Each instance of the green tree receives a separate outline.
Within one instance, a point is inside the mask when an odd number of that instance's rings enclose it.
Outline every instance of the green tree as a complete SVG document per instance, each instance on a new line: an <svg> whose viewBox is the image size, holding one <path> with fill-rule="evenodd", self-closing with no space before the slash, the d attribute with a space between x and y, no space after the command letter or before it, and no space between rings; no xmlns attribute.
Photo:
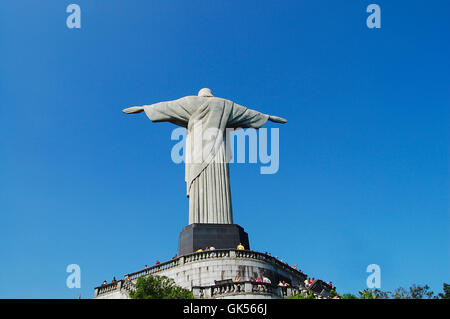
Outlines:
<svg viewBox="0 0 450 319"><path fill-rule="evenodd" d="M291 299L315 299L314 295L312 291L309 291L308 294L299 293L299 294L294 295L288 298Z"/></svg>
<svg viewBox="0 0 450 319"><path fill-rule="evenodd" d="M378 289L366 289L363 291L359 291L360 299L389 299L389 293L391 292L385 292Z"/></svg>
<svg viewBox="0 0 450 319"><path fill-rule="evenodd" d="M392 293L391 297L394 299L408 299L408 292L405 288L401 287L399 287Z"/></svg>
<svg viewBox="0 0 450 319"><path fill-rule="evenodd" d="M434 292L429 289L431 288L427 285L423 286L418 285L414 285L410 287L410 295L412 299L429 299L433 298Z"/></svg>
<svg viewBox="0 0 450 319"><path fill-rule="evenodd" d="M288 298L291 299L307 299L307 295L300 293L295 295L294 295Z"/></svg>
<svg viewBox="0 0 450 319"><path fill-rule="evenodd" d="M392 294L390 291L384 291L377 289L367 289L359 291L359 296L348 293L341 296L334 290L331 290L330 293L331 297L338 296L342 299L409 299L450 299L450 285L444 282L443 287L443 292L435 296L433 291L431 291L429 285L419 285L413 284L410 288L406 289L402 287L397 288ZM295 298L298 299L306 299L306 295L301 298Z"/></svg>
<svg viewBox="0 0 450 319"><path fill-rule="evenodd" d="M191 291L182 288L176 285L173 279L168 278L164 276L153 276L152 275L145 277L140 277L136 284L136 290L129 293L129 294L132 299L193 299L193 295Z"/></svg>
<svg viewBox="0 0 450 319"><path fill-rule="evenodd" d="M375 299L375 297L370 289L366 289L362 291L359 291L359 299Z"/></svg>
<svg viewBox="0 0 450 319"><path fill-rule="evenodd" d="M438 296L439 298L444 299L450 299L450 285L446 283L443 284L443 289L444 293L439 293Z"/></svg>
<svg viewBox="0 0 450 319"><path fill-rule="evenodd" d="M394 299L432 299L435 292L431 291L430 292L430 287L427 285L423 286L414 284L408 290L402 287L397 288L394 292L391 297Z"/></svg>
<svg viewBox="0 0 450 319"><path fill-rule="evenodd" d="M312 291L309 291L307 296L306 299L315 299L314 295Z"/></svg>

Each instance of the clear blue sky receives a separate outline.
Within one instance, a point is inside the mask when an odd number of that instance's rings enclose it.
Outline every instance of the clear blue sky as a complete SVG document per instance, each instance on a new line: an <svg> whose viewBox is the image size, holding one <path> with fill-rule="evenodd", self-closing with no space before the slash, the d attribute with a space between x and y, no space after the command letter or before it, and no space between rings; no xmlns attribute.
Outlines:
<svg viewBox="0 0 450 319"><path fill-rule="evenodd" d="M264 112L285 117L290 121L283 126L268 123L267 127L280 127L280 171L274 175L260 175L260 164L232 164L231 181L235 222L247 229L253 250L268 251L303 269L308 275L335 283L339 292L354 292L365 288L367 264L380 264L383 291L416 284L429 284L434 291L442 291L442 282L449 282L449 150L450 62L449 25L450 1L122 1L15 1L0 2L0 298L57 298L92 297L95 285L170 258L177 252L178 234L188 222L188 202L185 196L184 165L171 162L171 123L152 123L143 115L125 116L120 109L195 94L201 87L210 87L216 95ZM66 6L74 2L81 6L82 29L66 28ZM66 266L75 263L82 268L81 290L66 288ZM381 29L366 28L366 6L373 2L381 5Z"/></svg>

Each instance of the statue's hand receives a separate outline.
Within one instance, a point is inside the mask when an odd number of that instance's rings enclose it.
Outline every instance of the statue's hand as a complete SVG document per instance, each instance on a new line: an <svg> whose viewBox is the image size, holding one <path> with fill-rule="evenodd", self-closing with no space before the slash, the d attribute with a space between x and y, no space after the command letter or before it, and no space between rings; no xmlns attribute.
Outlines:
<svg viewBox="0 0 450 319"><path fill-rule="evenodd" d="M122 112L128 114L135 113L139 113L145 110L144 109L144 108L140 106L134 106L132 107L126 108L122 110Z"/></svg>
<svg viewBox="0 0 450 319"><path fill-rule="evenodd" d="M281 124L287 123L287 120L281 117L270 115L269 118L270 121L277 123L283 123Z"/></svg>

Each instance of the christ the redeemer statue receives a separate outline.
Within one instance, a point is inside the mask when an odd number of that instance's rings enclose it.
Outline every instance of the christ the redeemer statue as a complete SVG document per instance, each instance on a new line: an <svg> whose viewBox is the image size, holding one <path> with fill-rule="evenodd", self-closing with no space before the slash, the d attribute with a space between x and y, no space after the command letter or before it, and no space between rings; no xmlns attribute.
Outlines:
<svg viewBox="0 0 450 319"><path fill-rule="evenodd" d="M154 122L169 122L187 128L185 163L186 167L185 178L189 200L189 224L200 223L233 224L228 159L225 145L226 137L226 128L253 128L257 129L263 126L268 120L279 123L287 123L285 119L275 116L267 115L247 108L225 99L214 97L210 89L204 88L199 91L198 96L188 96L172 101L156 103L151 105L137 106L124 109L123 113L139 113L144 111L150 120Z"/></svg>

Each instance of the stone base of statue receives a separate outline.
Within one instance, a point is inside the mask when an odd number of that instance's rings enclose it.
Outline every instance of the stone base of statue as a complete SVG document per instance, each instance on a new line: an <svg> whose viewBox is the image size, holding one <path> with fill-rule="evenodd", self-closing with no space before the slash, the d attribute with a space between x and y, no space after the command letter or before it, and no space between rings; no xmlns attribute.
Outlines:
<svg viewBox="0 0 450 319"><path fill-rule="evenodd" d="M199 249L205 250L208 247L213 247L217 249L235 249L240 243L246 250L250 250L248 235L241 226L234 224L221 224L199 223L194 223L183 228L179 238L179 256L187 255L197 251Z"/></svg>
<svg viewBox="0 0 450 319"><path fill-rule="evenodd" d="M217 249L204 251L176 257L170 260L126 275L124 279L95 288L94 299L128 299L130 291L135 290L137 281L140 277L153 276L164 276L173 279L176 285L193 292L194 298L199 299L272 299L288 298L300 293L306 296L311 293L317 298L330 298L331 286L320 280L314 280L310 287L306 288L304 283L307 275L277 259L267 254L248 250L226 249ZM268 277L271 282L259 282L254 279ZM281 280L290 283L288 287L277 286Z"/></svg>

